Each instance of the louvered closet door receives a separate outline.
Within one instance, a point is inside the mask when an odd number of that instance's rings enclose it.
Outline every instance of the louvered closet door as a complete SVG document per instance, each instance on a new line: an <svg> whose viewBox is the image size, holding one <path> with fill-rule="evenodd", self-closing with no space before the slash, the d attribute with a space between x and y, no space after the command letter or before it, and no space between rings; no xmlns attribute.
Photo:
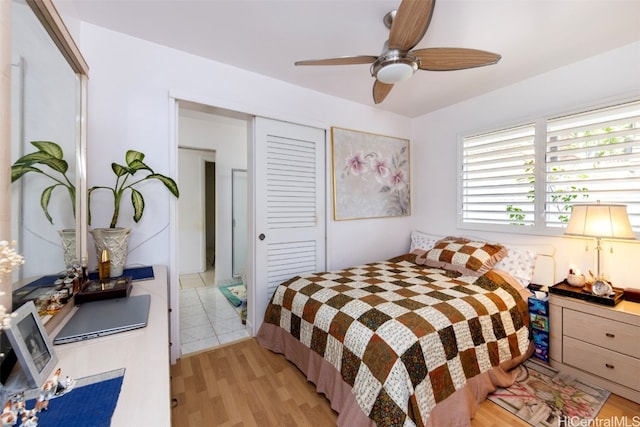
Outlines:
<svg viewBox="0 0 640 427"><path fill-rule="evenodd" d="M256 302L256 331L262 321L267 303L278 284L296 275L325 269L325 130L262 118L256 118L254 124L255 149L254 153L255 165L256 224L255 233L256 262L255 266Z"/></svg>

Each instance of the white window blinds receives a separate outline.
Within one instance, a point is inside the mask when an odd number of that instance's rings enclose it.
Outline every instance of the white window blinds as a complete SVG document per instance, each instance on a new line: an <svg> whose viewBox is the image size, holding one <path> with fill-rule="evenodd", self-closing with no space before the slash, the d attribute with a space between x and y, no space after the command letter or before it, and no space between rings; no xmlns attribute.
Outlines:
<svg viewBox="0 0 640 427"><path fill-rule="evenodd" d="M545 156L545 222L548 227L563 227L568 220L573 203L588 202L618 203L626 204L631 224L635 231L640 231L640 102L634 102L547 120L547 130Z"/></svg>
<svg viewBox="0 0 640 427"><path fill-rule="evenodd" d="M539 232L563 229L569 219L572 206L577 203L594 202L625 204L633 230L640 233L640 100L564 116L539 119L523 125L462 138L459 210L459 226L474 229L492 229L505 231L528 230Z"/></svg>
<svg viewBox="0 0 640 427"><path fill-rule="evenodd" d="M535 144L535 124L531 123L526 125L463 138L462 149L461 219L463 224L526 225L534 225Z"/></svg>

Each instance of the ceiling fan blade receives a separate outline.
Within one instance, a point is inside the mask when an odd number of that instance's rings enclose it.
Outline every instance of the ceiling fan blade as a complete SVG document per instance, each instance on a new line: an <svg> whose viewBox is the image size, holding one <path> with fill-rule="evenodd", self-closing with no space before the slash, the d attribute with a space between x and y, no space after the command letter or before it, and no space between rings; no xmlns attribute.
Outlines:
<svg viewBox="0 0 640 427"><path fill-rule="evenodd" d="M306 60L294 62L296 66L313 65L341 65L364 64L369 64L375 62L377 58L376 56L364 55L359 56L349 56L333 58L326 59L312 60Z"/></svg>
<svg viewBox="0 0 640 427"><path fill-rule="evenodd" d="M428 48L412 51L420 60L420 65L418 69L432 71L447 71L464 69L478 67L495 64L501 59L500 55L490 52L481 50L462 48Z"/></svg>
<svg viewBox="0 0 640 427"><path fill-rule="evenodd" d="M397 49L403 51L407 51L411 49L421 41L425 34L430 22L433 12L435 4L435 0L403 0L398 8L395 16L392 22L388 45L389 49Z"/></svg>
<svg viewBox="0 0 640 427"><path fill-rule="evenodd" d="M375 104L381 103L387 96L393 87L395 85L381 82L378 80L376 80L373 87L373 96Z"/></svg>

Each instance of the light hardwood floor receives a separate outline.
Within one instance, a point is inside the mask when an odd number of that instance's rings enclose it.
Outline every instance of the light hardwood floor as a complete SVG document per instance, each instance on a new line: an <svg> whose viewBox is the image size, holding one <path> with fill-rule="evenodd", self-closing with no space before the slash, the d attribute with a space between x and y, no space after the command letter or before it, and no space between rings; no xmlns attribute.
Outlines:
<svg viewBox="0 0 640 427"><path fill-rule="evenodd" d="M337 415L330 407L328 400L323 395L316 392L314 387L295 366L284 358L261 347L255 339L251 338L180 359L171 369L172 397L178 400L172 411L172 427L243 426L311 426L316 427L335 426ZM524 422L491 402L486 401L481 406L471 423L472 427L529 426ZM640 412L640 405L613 394L598 415L603 420L621 419L624 415L630 423ZM612 424L593 424L598 425L616 425Z"/></svg>

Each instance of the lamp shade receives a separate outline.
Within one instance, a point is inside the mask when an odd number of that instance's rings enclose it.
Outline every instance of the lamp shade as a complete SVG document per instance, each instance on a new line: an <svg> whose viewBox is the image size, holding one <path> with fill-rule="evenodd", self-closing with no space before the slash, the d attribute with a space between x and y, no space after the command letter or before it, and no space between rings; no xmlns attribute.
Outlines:
<svg viewBox="0 0 640 427"><path fill-rule="evenodd" d="M598 203L596 204L577 204L573 206L569 223L564 233L566 235L584 236L598 238L623 239L635 239L635 235L631 227L626 208L626 205L603 204Z"/></svg>

